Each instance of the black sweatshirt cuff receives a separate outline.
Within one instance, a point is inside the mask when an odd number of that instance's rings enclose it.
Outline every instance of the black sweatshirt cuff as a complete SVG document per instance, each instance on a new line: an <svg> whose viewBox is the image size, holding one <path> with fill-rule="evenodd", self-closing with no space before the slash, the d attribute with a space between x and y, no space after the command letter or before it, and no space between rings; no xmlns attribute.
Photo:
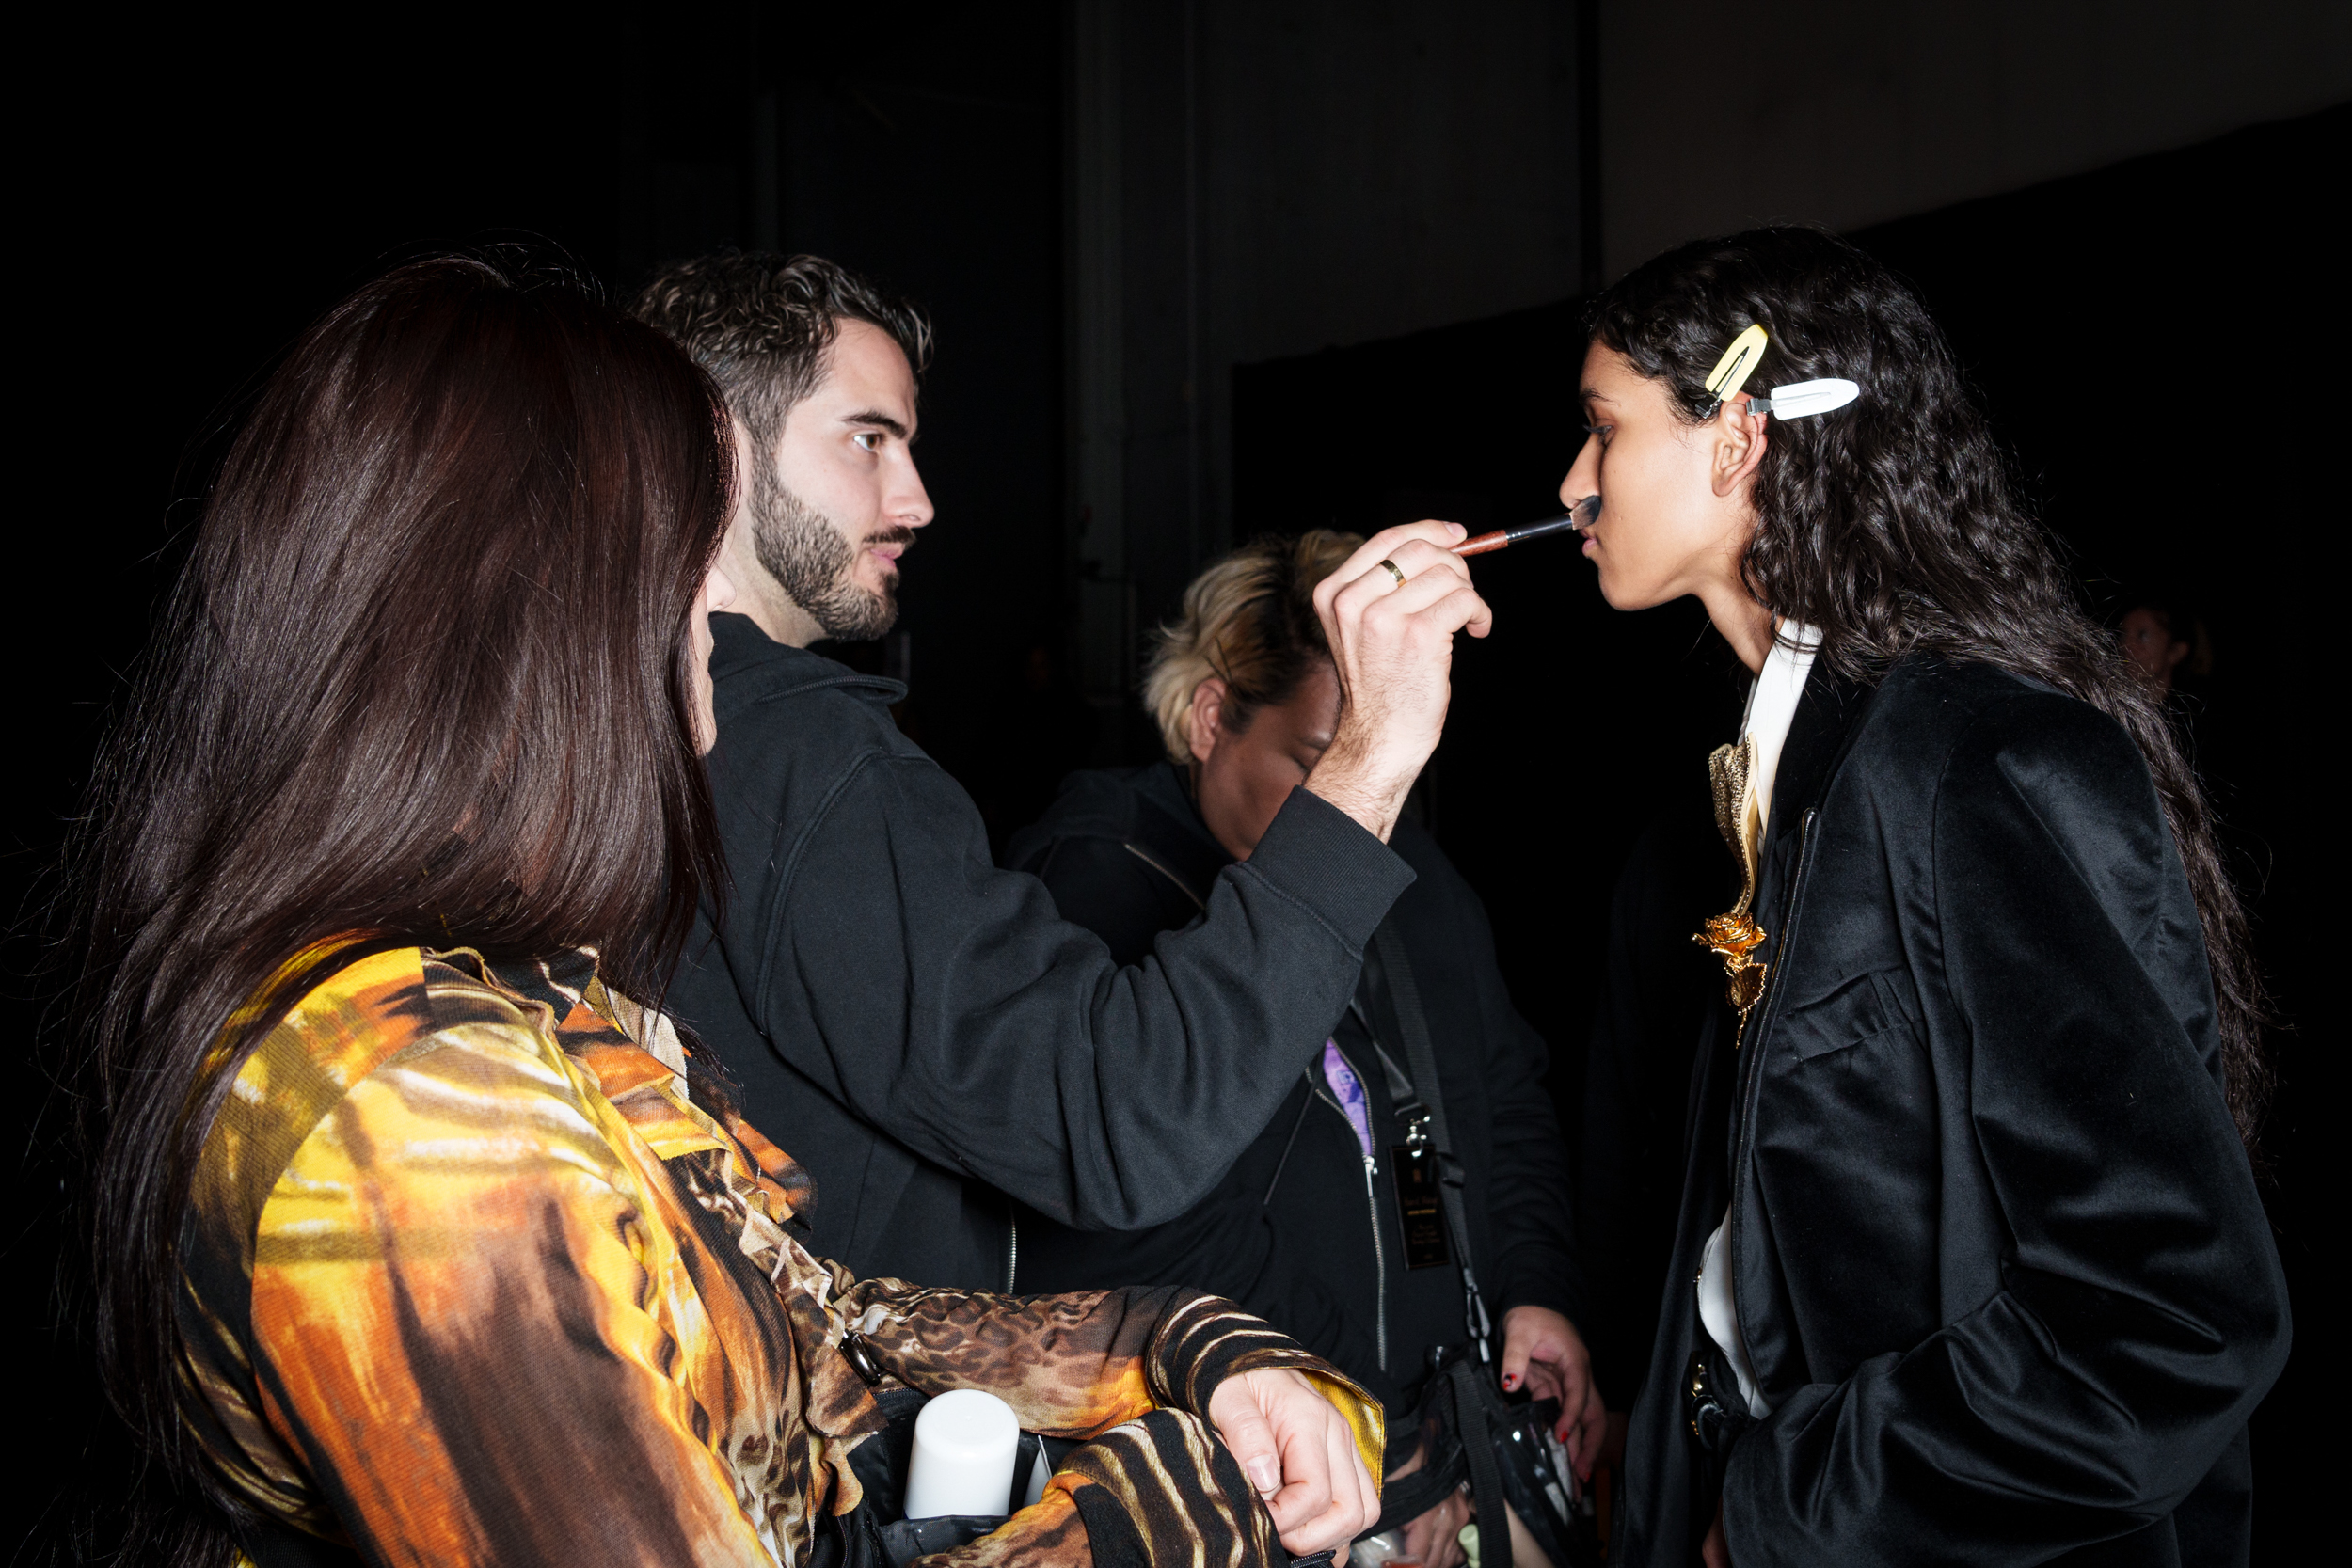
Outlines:
<svg viewBox="0 0 2352 1568"><path fill-rule="evenodd" d="M1294 788L1241 871L1256 875L1308 909L1353 952L1360 952L1396 899L1416 877L1405 861L1343 812L1302 786Z"/></svg>
<svg viewBox="0 0 2352 1568"><path fill-rule="evenodd" d="M1498 1287L1493 1297L1501 1313L1521 1305L1545 1307L1570 1319L1589 1344L1593 1332L1587 1322L1589 1311L1581 1271L1569 1257L1549 1246L1524 1244L1510 1251L1500 1261Z"/></svg>

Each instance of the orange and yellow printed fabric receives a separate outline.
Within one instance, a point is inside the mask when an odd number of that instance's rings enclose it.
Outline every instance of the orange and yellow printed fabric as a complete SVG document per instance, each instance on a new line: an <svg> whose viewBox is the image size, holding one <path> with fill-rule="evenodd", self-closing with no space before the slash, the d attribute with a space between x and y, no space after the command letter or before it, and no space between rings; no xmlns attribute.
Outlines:
<svg viewBox="0 0 2352 1568"><path fill-rule="evenodd" d="M1241 1568L1282 1560L1263 1509L1199 1417L1216 1380L1261 1366L1297 1367L1347 1413L1371 1473L1381 1473L1381 1410L1337 1371L1223 1300L1168 1288L1021 1298L854 1278L805 1251L791 1230L815 1191L799 1166L738 1118L723 1124L694 1103L684 1080L631 1036L655 1016L604 991L588 952L492 969L477 953L406 948L353 960L296 1003L244 1063L207 1134L183 1243L183 1408L204 1449L262 1518L391 1563L812 1564L825 1516L850 1514L863 1497L848 1453L884 1424L871 1393L838 1348L854 1327L893 1381L930 1393L978 1386L1006 1399L1028 1431L1091 1441L1065 1460L1041 1501L942 1562Z"/></svg>

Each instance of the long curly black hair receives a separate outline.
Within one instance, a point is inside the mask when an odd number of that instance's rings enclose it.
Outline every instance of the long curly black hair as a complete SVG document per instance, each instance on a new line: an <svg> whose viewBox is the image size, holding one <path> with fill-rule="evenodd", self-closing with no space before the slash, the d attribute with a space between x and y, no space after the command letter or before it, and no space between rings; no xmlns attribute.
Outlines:
<svg viewBox="0 0 2352 1568"><path fill-rule="evenodd" d="M2014 479L1945 338L1915 293L1870 255L1825 231L1783 226L1690 243L1653 259L1607 291L1593 309L1593 338L1667 388L1680 414L1695 424L1717 404L1703 384L1726 346L1750 325L1763 325L1771 340L1747 386L1754 391L1815 378L1844 377L1865 388L1861 400L1827 416L1774 422L1752 488L1758 526L1742 565L1750 593L1770 610L1822 631L1820 657L1844 677L1872 682L1898 659L1915 654L1987 663L2056 688L2109 714L2132 736L2151 770L2195 895L2216 990L2229 1106L2250 1150L2273 1081L2262 1041L2267 1008L2245 911L2217 844L2211 808L2159 699L2086 609L2049 536L2021 502Z"/></svg>

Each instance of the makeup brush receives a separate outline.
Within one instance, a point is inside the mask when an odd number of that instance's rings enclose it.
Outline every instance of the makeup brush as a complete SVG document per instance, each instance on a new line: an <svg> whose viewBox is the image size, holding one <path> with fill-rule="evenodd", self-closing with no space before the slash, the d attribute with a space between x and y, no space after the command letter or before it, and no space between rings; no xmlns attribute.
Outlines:
<svg viewBox="0 0 2352 1568"><path fill-rule="evenodd" d="M1599 496L1595 495L1582 498L1567 514L1476 535L1452 546L1453 553L1462 556L1471 556L1503 549L1512 545L1555 533L1592 526L1597 519L1600 508Z"/></svg>

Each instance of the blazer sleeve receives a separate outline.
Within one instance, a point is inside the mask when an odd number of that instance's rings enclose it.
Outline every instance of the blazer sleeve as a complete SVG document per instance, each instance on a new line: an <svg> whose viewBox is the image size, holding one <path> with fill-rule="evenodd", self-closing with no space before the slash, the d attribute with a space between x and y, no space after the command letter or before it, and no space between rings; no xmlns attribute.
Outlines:
<svg viewBox="0 0 2352 1568"><path fill-rule="evenodd" d="M772 876L771 908L751 910L743 937L761 944L753 996L756 1024L777 1053L825 1092L913 1150L1081 1228L1132 1230L1178 1214L1198 1201L1263 1127L1345 1002L1367 938L1413 874L1388 847L1319 797L1295 790L1249 862L1220 874L1200 927L1164 936L1142 962L1121 968L1096 934L1063 920L1037 879L993 866L978 814L954 781L925 756L876 756L861 765Z"/></svg>
<svg viewBox="0 0 2352 1568"><path fill-rule="evenodd" d="M1921 1344L1867 1360L1848 1380L1801 1388L1733 1449L1724 1490L1727 1541L1741 1564L1870 1560L1974 1562L2035 1561L2143 1527L2169 1514L2203 1477L2280 1370L2290 1334L2283 1279L2251 1174L2220 1089L2209 971L2185 876L2144 763L2121 727L2079 704L2032 693L1980 714L1946 763L1930 843L1931 905L1903 917L1934 1051L1964 1061L1964 1131L2012 1240L1997 1291Z"/></svg>

